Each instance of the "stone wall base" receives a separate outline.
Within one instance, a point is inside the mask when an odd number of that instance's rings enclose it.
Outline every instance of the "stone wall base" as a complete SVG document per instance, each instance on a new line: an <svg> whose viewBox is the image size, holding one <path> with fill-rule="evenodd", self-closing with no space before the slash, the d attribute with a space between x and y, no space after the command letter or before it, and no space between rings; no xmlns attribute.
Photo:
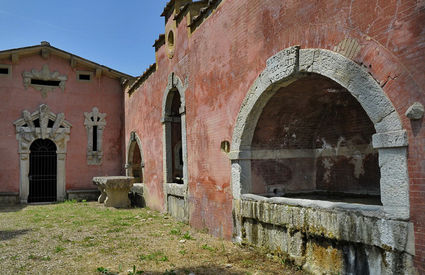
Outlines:
<svg viewBox="0 0 425 275"><path fill-rule="evenodd" d="M276 254L292 261L306 271L313 274L415 274L412 260L414 252L413 228L410 222L387 219L379 213L375 215L368 215L359 211L343 209L332 207L325 209L321 208L290 205L275 202L271 199L261 199L243 198L239 200L234 200L233 215L235 226L235 241L246 242L253 245L265 247Z"/></svg>
<svg viewBox="0 0 425 275"><path fill-rule="evenodd" d="M85 189L81 190L67 190L67 199L70 200L75 200L79 201L83 200L90 201L97 201L98 197L99 197L100 193L97 189L89 189L83 190Z"/></svg>
<svg viewBox="0 0 425 275"><path fill-rule="evenodd" d="M11 192L7 192L9 193L0 193L0 205L10 205L19 204L19 193Z"/></svg>
<svg viewBox="0 0 425 275"><path fill-rule="evenodd" d="M146 204L144 196L144 184L142 183L134 183L133 186L130 191L129 196L131 202L131 206L134 207L144 207L147 205Z"/></svg>
<svg viewBox="0 0 425 275"><path fill-rule="evenodd" d="M185 202L184 197L180 197L172 195L168 195L167 199L168 211L169 214L174 217L181 221L187 221L187 218L185 212Z"/></svg>

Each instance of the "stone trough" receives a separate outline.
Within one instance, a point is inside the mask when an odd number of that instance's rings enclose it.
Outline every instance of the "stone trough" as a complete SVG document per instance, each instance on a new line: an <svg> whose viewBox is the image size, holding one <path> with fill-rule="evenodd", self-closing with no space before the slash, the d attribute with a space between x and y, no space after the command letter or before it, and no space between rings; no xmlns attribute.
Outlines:
<svg viewBox="0 0 425 275"><path fill-rule="evenodd" d="M107 207L124 208L128 208L131 204L129 199L128 194L133 186L134 177L120 176L107 176L105 177L94 177L93 182L98 188L101 193L98 199L98 203L103 203Z"/></svg>

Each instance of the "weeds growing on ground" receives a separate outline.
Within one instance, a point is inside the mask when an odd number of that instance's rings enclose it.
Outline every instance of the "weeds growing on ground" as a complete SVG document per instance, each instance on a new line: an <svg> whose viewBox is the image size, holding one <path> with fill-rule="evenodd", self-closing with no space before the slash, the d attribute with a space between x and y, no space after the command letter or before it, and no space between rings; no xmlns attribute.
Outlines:
<svg viewBox="0 0 425 275"><path fill-rule="evenodd" d="M187 232L182 236L184 238L182 239L189 240L194 240L194 238L189 234L191 233Z"/></svg>
<svg viewBox="0 0 425 275"><path fill-rule="evenodd" d="M258 271L262 274L297 274L295 268L288 268L282 265L282 260L268 259L264 253L245 247L239 247L230 242L217 239L205 234L206 230L197 231L186 224L175 220L171 217L148 209L119 209L107 208L96 202L79 202L71 200L63 203L44 205L30 205L17 209L2 208L0 212L0 220L5 222L0 223L0 232L18 232L11 238L4 238L0 243L1 250L0 259L0 274L63 274L64 266L69 274L87 274L94 273L106 275L118 274L143 274L142 270L149 274L214 274L253 274Z"/></svg>
<svg viewBox="0 0 425 275"><path fill-rule="evenodd" d="M55 249L55 253L59 253L65 250L65 248L60 246L56 246Z"/></svg>

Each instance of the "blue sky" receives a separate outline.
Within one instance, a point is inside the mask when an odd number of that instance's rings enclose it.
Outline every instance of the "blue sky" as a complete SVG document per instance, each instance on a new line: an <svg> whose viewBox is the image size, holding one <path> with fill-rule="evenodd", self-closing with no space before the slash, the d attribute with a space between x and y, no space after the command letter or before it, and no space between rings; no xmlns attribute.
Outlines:
<svg viewBox="0 0 425 275"><path fill-rule="evenodd" d="M155 52L152 46L158 35L164 32L164 18L160 16L168 0L73 0L69 1L49 0L36 1L32 0L0 0L0 50L36 45L43 41L48 41L53 46L125 73L136 76L141 74L151 64L155 62Z"/></svg>

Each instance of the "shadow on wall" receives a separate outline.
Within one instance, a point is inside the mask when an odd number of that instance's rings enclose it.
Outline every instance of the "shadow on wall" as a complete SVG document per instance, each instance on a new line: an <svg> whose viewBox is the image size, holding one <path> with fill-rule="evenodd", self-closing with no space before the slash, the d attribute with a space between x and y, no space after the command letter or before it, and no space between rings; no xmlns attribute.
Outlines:
<svg viewBox="0 0 425 275"><path fill-rule="evenodd" d="M421 119L417 120L411 120L411 125L413 133L415 137L420 133L421 128L423 124L423 116Z"/></svg>

